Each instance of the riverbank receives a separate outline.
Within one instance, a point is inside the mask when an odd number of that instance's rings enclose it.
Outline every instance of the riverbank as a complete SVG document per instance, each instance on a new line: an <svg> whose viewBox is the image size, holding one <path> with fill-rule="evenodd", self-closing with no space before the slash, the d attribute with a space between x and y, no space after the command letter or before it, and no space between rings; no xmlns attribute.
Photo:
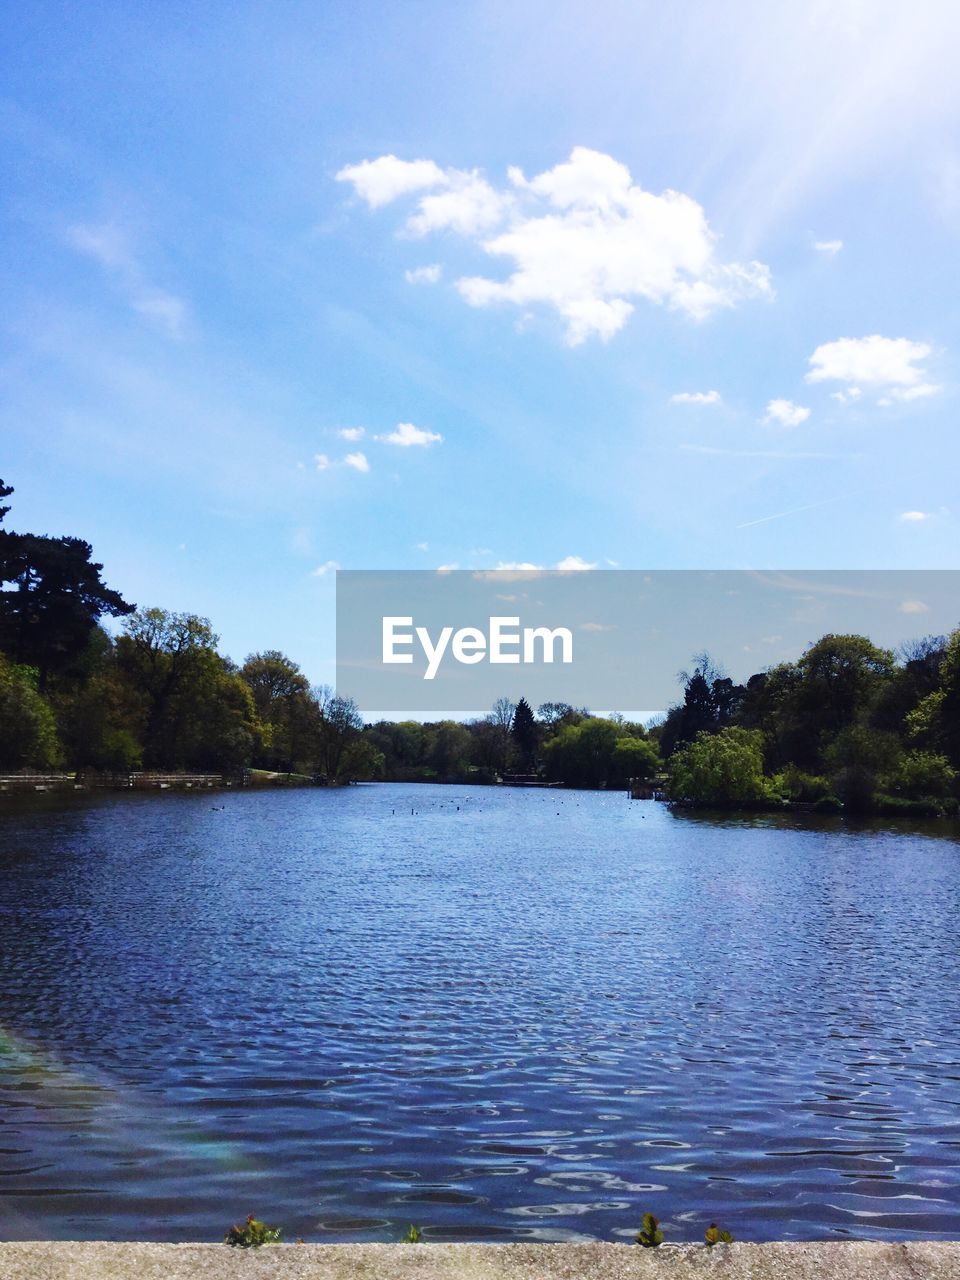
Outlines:
<svg viewBox="0 0 960 1280"><path fill-rule="evenodd" d="M234 1280L235 1276L262 1280L472 1280L647 1280L716 1277L720 1280L942 1280L960 1279L960 1242L922 1242L897 1243L850 1241L842 1242L736 1244L709 1249L702 1245L668 1245L656 1250L601 1242L581 1244L290 1245L240 1251L223 1245L75 1242L0 1243L0 1274L4 1280Z"/></svg>

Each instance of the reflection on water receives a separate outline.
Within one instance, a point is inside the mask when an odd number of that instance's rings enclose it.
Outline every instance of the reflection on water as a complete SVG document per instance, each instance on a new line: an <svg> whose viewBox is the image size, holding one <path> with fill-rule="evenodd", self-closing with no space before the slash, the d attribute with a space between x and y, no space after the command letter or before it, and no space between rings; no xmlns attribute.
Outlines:
<svg viewBox="0 0 960 1280"><path fill-rule="evenodd" d="M110 797L40 805L4 800L0 839L0 1238L215 1239L251 1209L311 1240L391 1240L416 1221L427 1239L631 1239L646 1208L664 1218L669 1239L699 1239L707 1221L721 1219L741 1238L960 1236L960 846L947 827L845 826L840 820L688 816L613 794L387 786L226 796L219 812L206 796Z"/></svg>

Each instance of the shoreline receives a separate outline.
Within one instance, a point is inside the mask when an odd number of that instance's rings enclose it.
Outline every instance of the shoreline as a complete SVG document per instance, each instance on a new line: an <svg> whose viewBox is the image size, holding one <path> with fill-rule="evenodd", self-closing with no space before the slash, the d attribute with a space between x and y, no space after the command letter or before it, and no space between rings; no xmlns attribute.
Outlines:
<svg viewBox="0 0 960 1280"><path fill-rule="evenodd" d="M894 1243L871 1241L736 1243L708 1248L703 1244L664 1245L657 1249L601 1242L578 1244L317 1244L266 1246L253 1250L234 1249L222 1244L174 1244L36 1241L0 1243L0 1274L4 1280L221 1280L239 1276L281 1280L472 1280L652 1280L667 1273L672 1277L719 1277L723 1280L834 1280L960 1280L960 1241L915 1241Z"/></svg>

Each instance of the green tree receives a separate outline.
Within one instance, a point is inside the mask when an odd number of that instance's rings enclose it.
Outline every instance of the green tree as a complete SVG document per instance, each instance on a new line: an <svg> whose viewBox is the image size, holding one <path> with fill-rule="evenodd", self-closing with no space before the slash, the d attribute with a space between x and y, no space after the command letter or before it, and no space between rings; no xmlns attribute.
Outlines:
<svg viewBox="0 0 960 1280"><path fill-rule="evenodd" d="M311 703L309 682L296 663L277 650L269 650L249 655L239 673L251 690L260 726L259 757L268 768L291 772L315 749L318 719L315 705Z"/></svg>
<svg viewBox="0 0 960 1280"><path fill-rule="evenodd" d="M874 729L863 723L852 724L842 731L825 751L824 756L833 792L851 812L865 813L873 809L884 778L896 772L900 764L902 749L898 738L894 734Z"/></svg>
<svg viewBox="0 0 960 1280"><path fill-rule="evenodd" d="M33 669L12 664L0 653L0 769L15 770L30 768L43 770L57 766L62 759L53 712L38 689L38 673Z"/></svg>
<svg viewBox="0 0 960 1280"><path fill-rule="evenodd" d="M216 651L217 639L208 620L193 615L152 608L138 611L128 619L116 645L118 666L142 694L145 704L143 740L145 764L149 767L237 770L247 763L254 748L258 726L250 687Z"/></svg>
<svg viewBox="0 0 960 1280"><path fill-rule="evenodd" d="M670 794L672 798L705 805L751 804L770 798L770 790L763 771L763 737L758 731L729 726L714 734L702 732L695 741L676 752L670 760Z"/></svg>

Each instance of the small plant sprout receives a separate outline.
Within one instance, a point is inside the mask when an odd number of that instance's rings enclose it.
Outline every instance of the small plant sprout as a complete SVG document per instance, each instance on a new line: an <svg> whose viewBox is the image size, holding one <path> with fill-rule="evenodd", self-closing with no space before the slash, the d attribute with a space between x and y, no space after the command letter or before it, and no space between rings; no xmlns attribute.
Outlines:
<svg viewBox="0 0 960 1280"><path fill-rule="evenodd" d="M281 1243L282 1229L269 1227L266 1223L258 1219L251 1213L243 1225L235 1225L231 1227L223 1242L233 1247L246 1248L253 1248L262 1246Z"/></svg>
<svg viewBox="0 0 960 1280"><path fill-rule="evenodd" d="M636 1237L637 1243L646 1248L656 1248L662 1244L664 1237L657 1218L650 1212L643 1214L642 1226Z"/></svg>
<svg viewBox="0 0 960 1280"><path fill-rule="evenodd" d="M718 1243L732 1243L734 1238L731 1232L725 1229L720 1229L716 1223L711 1223L705 1233L705 1240L708 1247L711 1247Z"/></svg>
<svg viewBox="0 0 960 1280"><path fill-rule="evenodd" d="M403 1238L403 1243L416 1244L422 1242L422 1232L419 1226L411 1224L408 1229L406 1234Z"/></svg>

